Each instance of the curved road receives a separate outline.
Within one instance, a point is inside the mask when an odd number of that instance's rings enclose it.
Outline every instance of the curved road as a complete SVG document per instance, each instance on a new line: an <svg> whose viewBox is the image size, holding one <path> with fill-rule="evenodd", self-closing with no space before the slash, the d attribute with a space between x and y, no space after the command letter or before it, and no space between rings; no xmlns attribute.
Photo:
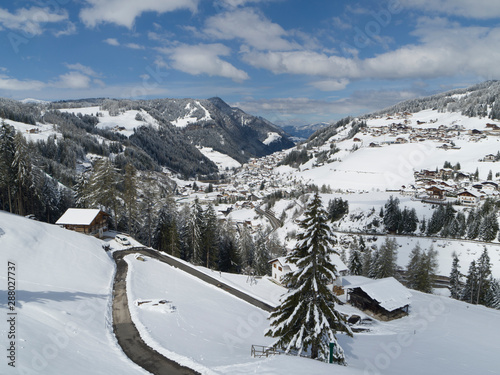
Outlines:
<svg viewBox="0 0 500 375"><path fill-rule="evenodd" d="M127 356L136 364L155 375L201 375L188 367L181 366L176 362L165 357L147 345L142 339L131 318L126 289L126 279L128 268L127 262L123 259L126 255L139 253L166 263L190 274L208 283L219 287L225 291L257 307L269 312L273 311L274 307L224 283L170 256L162 254L155 250L146 248L131 248L133 249L113 252L113 258L117 266L113 287L112 315L113 323L113 330L119 345Z"/></svg>

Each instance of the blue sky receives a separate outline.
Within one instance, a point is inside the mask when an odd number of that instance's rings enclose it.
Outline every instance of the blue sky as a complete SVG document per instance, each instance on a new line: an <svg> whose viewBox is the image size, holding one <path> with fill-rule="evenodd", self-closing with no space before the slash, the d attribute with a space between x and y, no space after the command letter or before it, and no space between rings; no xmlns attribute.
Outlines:
<svg viewBox="0 0 500 375"><path fill-rule="evenodd" d="M14 1L0 5L0 96L17 99L30 98L54 100L94 97L135 98L183 97L204 98L219 96L230 104L278 123L307 123L336 120L347 115L356 115L380 109L406 99L470 85L488 79L500 79L500 5L497 0L384 0L380 1L282 0L47 0Z"/></svg>

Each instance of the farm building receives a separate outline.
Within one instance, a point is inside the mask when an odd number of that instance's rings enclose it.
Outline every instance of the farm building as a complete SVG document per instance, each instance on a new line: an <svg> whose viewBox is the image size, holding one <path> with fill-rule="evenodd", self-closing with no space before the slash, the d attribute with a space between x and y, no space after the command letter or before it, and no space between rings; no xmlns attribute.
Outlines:
<svg viewBox="0 0 500 375"><path fill-rule="evenodd" d="M405 287L393 277L375 280L357 276L353 280L350 277L344 278L343 284L344 288L347 293L347 301L356 307L362 310L371 312L374 317L385 321L400 318L408 314L412 296L408 289Z"/></svg>
<svg viewBox="0 0 500 375"><path fill-rule="evenodd" d="M56 223L58 225L62 225L64 228L78 232L95 236L101 238L106 230L107 232L107 222L108 214L98 209L91 209L69 208Z"/></svg>

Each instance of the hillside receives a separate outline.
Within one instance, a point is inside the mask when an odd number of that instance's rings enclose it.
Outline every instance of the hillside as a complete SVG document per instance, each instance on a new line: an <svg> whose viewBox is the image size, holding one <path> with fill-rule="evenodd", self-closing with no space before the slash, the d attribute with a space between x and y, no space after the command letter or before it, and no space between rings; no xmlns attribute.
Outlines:
<svg viewBox="0 0 500 375"><path fill-rule="evenodd" d="M7 288L7 262L15 264L16 299L15 303L16 321L15 327L16 357L15 369L8 366L7 359L3 358L0 364L1 373L45 374L50 375L67 374L69 368L74 375L121 373L119 374L137 374L146 373L129 361L118 347L112 332L110 317L111 288L114 271L114 263L102 248L102 242L94 238L42 223L0 211L0 241L2 249L0 256L4 269L1 274L2 289ZM0 338L4 344L9 343L5 324L0 331ZM7 300L4 292L1 302L5 318L7 310Z"/></svg>
<svg viewBox="0 0 500 375"><path fill-rule="evenodd" d="M490 334L500 329L500 312L436 296L413 292L411 312L408 317L390 322L371 322L368 332L356 334L353 338L340 337L340 342L346 352L348 367L339 367L303 358L281 356L259 359L249 357L251 344L269 344L263 333L267 326L266 313L176 269L148 258L143 262L129 255L128 294L133 318L143 337L157 350L206 374L286 373L291 375L304 373L329 374L334 368L336 373L348 375L381 373L388 374L454 373L458 375L474 373L495 373L499 361L490 354L500 350L499 342ZM72 374L144 373L129 361L117 347L109 321L110 285L114 268L109 256L103 251L99 240L49 225L5 213L0 213L1 240L3 245L2 260L16 263L17 301L17 365L27 374L65 374L70 367ZM284 290L271 282L263 286L264 280L257 280L257 284L249 285L246 276L237 277L218 273L216 277L230 278L232 283L266 299L275 300ZM365 314L345 304L340 309L348 314ZM4 360L0 367L7 375L11 370ZM166 304L139 303L137 302L167 300ZM2 329L1 338L6 341L6 330Z"/></svg>

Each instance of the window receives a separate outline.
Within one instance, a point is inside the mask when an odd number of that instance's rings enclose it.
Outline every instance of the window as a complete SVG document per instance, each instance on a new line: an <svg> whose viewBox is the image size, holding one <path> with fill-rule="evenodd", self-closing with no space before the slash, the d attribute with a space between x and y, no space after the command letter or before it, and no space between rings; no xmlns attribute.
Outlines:
<svg viewBox="0 0 500 375"><path fill-rule="evenodd" d="M273 264L274 268L278 267L277 266L276 263Z"/></svg>
<svg viewBox="0 0 500 375"><path fill-rule="evenodd" d="M278 270L281 271L282 271L282 267L278 267Z"/></svg>

